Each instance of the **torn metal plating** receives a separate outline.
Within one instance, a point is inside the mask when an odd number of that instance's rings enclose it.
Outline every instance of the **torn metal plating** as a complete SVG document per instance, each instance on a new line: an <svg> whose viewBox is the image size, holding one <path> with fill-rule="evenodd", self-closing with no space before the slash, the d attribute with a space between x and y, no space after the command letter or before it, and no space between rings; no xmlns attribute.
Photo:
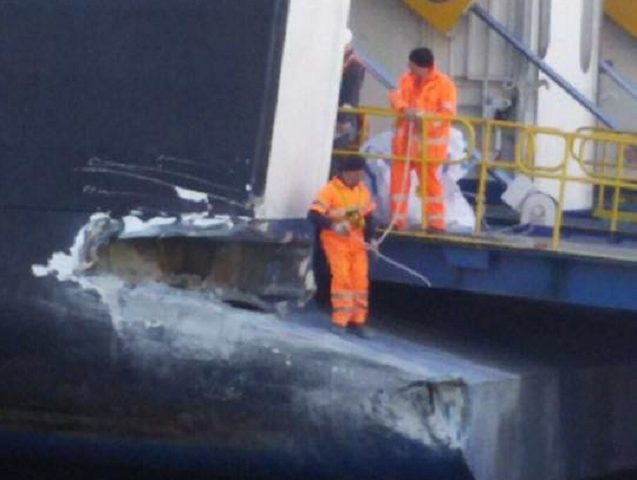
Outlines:
<svg viewBox="0 0 637 480"><path fill-rule="evenodd" d="M315 287L311 261L313 242L311 231L291 222L272 222L244 217L217 216L209 217L204 213L192 213L174 217L154 217L146 219L138 215L129 215L122 218L114 218L106 214L95 214L79 232L69 254L58 252L52 256L47 266L33 266L33 274L40 276L54 273L61 280L72 280L83 276L112 275L132 285L148 282L164 283L176 288L200 290L214 293L219 299L268 311L284 312L290 305L302 306L313 296Z"/></svg>

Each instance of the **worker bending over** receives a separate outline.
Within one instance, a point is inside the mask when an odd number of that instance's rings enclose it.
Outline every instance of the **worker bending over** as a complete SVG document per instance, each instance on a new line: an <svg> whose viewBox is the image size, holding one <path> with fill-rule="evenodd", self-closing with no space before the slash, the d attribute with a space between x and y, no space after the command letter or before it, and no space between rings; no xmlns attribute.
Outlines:
<svg viewBox="0 0 637 480"><path fill-rule="evenodd" d="M450 129L450 121L437 118L425 121L426 155L429 162L426 167L426 178L422 178L422 116L428 114L455 116L457 105L457 96L455 84L451 79L436 68L433 54L429 48L418 48L411 51L408 65L409 71L402 75L396 88L389 96L391 106L398 114L392 146L392 151L395 156L410 157L409 161L394 160L391 167L390 190L390 208L396 229L404 229L408 227L407 208L408 195L410 190L410 170L414 167L419 176L421 188L424 184L423 205L423 224L432 230L444 230L446 226L445 222L444 193L440 178L441 165L447 158Z"/></svg>
<svg viewBox="0 0 637 480"><path fill-rule="evenodd" d="M375 228L372 214L376 207L369 191L362 181L363 177L364 159L354 155L338 160L337 173L320 191L310 207L308 218L320 231L321 244L325 252L331 276L332 329L340 334L350 325L355 333L363 337L369 336L365 326L368 314L368 290L369 284L367 243L371 240Z"/></svg>

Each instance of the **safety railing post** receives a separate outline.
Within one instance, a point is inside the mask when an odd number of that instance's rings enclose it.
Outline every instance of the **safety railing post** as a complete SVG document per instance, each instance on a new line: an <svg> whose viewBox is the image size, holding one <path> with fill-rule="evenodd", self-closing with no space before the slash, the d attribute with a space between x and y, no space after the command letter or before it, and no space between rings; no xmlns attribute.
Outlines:
<svg viewBox="0 0 637 480"><path fill-rule="evenodd" d="M598 194L597 203L597 211L601 213L604 209L605 186L602 184L597 187ZM601 171L600 173L603 178L606 174L606 164L608 157L607 153L608 147L607 142L602 142L602 153L603 151L601 166Z"/></svg>
<svg viewBox="0 0 637 480"><path fill-rule="evenodd" d="M480 235L482 232L482 225L486 210L486 191L488 168L488 163L491 140L491 127L487 122L483 126L482 138L483 137L481 158L480 159L480 164L478 184L478 190L476 196L476 212L475 235Z"/></svg>
<svg viewBox="0 0 637 480"><path fill-rule="evenodd" d="M427 122L426 117L421 118L420 124L421 130L421 144L420 173L420 183L419 187L420 189L421 211L421 221L422 229L426 230L429 224L427 202L429 200L426 193L428 180L427 170L429 158L428 153Z"/></svg>
<svg viewBox="0 0 637 480"><path fill-rule="evenodd" d="M551 249L556 250L559 248L563 218L565 192L568 173L568 153L572 151L574 139L573 135L565 136L565 152L559 174L559 184L558 197L552 234Z"/></svg>
<svg viewBox="0 0 637 480"><path fill-rule="evenodd" d="M619 209L621 190L621 184L623 179L625 150L626 145L623 143L618 144L618 156L616 172L613 183L613 201L611 215L611 222L610 229L612 233L616 233L618 229L619 213Z"/></svg>

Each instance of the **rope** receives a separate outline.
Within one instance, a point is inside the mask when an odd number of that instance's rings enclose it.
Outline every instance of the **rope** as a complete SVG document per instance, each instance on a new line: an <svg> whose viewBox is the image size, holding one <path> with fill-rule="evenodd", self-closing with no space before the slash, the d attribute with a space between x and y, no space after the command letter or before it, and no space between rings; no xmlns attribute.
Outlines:
<svg viewBox="0 0 637 480"><path fill-rule="evenodd" d="M405 201L407 209L409 204L408 201L407 182L411 173L410 157L413 128L413 122L410 120L408 130L408 135L406 155L407 160L405 160L406 166L401 184L400 193L406 197ZM393 214L388 225L383 231L378 239L377 244L379 246L383 243L390 232L394 229L399 213L398 209L396 209Z"/></svg>
<svg viewBox="0 0 637 480"><path fill-rule="evenodd" d="M392 215L389 225L383 231L380 237L373 243L362 242L367 250L371 252L379 259L419 280L428 287L433 286L427 277L404 264L399 262L380 252L379 247L385 240L391 231L394 229L399 213L398 208ZM413 122L410 121L408 130L407 153L405 162L407 163L401 184L400 192L406 197L405 202L408 207L407 182L411 173L411 167L409 157L411 150L411 145L413 130Z"/></svg>
<svg viewBox="0 0 637 480"><path fill-rule="evenodd" d="M428 278L420 273L404 264L397 261L382 253L379 248L386 239L390 232L394 229L399 213L397 208L392 215L389 225L383 230L378 240L373 243L362 242L366 249L374 254L379 259L419 280L428 287L432 287L432 284ZM408 131L407 149L406 156L407 160L403 160L407 163L403 176L401 184L400 192L406 197L405 202L408 207L408 201L407 182L411 173L410 157L413 129L414 123L410 121ZM531 225L518 225L514 227L523 228L522 232L515 232L512 227L509 227L498 230L493 229L485 222L490 234L494 237L500 234L503 234L510 229L515 233L522 236L528 235L534 226ZM469 192L461 192L464 194L475 195Z"/></svg>
<svg viewBox="0 0 637 480"><path fill-rule="evenodd" d="M414 277L418 279L424 283L428 287L432 287L432 285L428 278L411 268L397 261L386 255L382 254L376 245L364 242L365 248L369 251L373 253L376 257Z"/></svg>

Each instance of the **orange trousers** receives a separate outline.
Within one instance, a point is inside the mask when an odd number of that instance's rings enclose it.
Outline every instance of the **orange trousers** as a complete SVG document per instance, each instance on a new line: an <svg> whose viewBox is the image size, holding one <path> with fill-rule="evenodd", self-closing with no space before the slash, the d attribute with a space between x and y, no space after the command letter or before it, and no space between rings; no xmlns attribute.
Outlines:
<svg viewBox="0 0 637 480"><path fill-rule="evenodd" d="M367 251L360 244L352 245L353 240L343 239L334 240L330 238L322 241L331 275L331 288L332 322L337 325L344 327L351 323L359 326L365 324L368 314L368 296L369 282L368 273L369 267Z"/></svg>
<svg viewBox="0 0 637 480"><path fill-rule="evenodd" d="M405 229L408 225L408 197L411 184L410 180L411 172L405 172L406 169L417 171L421 189L424 193L422 197L423 207L422 213L423 225L442 230L446 229L444 198L444 189L440 179L441 164L446 157L447 146L428 146L428 160L439 160L434 163L430 163L426 165L427 178L422 179L422 167L420 162L394 161L391 166L390 187L390 209L392 218L396 218L395 225L396 229ZM393 155L407 157L407 143L406 138L396 136L393 143ZM421 159L421 147L419 141L412 137L409 155L410 158Z"/></svg>

